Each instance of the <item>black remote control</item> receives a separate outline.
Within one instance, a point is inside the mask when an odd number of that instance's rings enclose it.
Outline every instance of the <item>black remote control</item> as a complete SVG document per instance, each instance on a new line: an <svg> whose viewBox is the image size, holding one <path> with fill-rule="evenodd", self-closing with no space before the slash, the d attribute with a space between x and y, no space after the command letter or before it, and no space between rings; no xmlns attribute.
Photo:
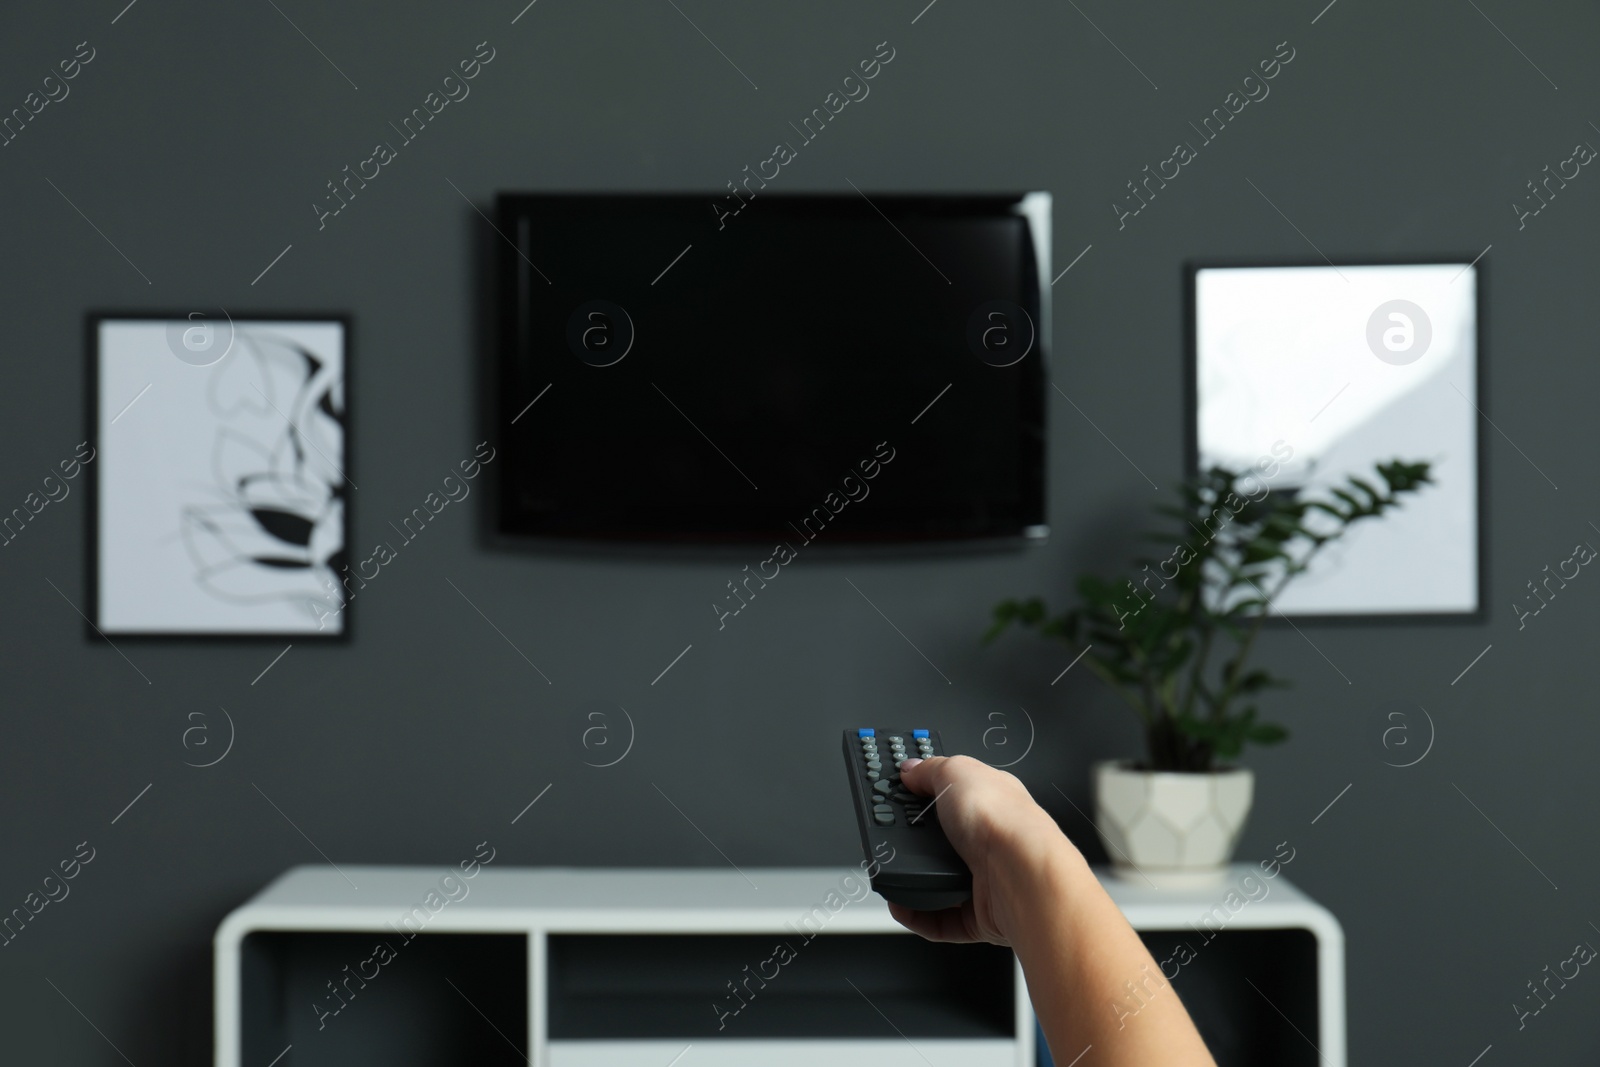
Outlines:
<svg viewBox="0 0 1600 1067"><path fill-rule="evenodd" d="M897 766L907 758L946 755L937 732L928 729L852 728L844 731L844 753L866 857L878 869L870 884L886 900L921 912L956 907L971 898L972 880L970 870L948 842L933 809L936 799L913 793L901 785ZM894 851L887 860L874 844L886 844Z"/></svg>

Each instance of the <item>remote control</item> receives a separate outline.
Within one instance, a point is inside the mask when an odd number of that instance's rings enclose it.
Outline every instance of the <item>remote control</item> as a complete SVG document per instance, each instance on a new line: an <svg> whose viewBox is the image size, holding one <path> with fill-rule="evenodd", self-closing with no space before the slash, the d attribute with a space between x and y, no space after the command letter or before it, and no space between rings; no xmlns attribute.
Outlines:
<svg viewBox="0 0 1600 1067"><path fill-rule="evenodd" d="M864 727L844 731L844 753L865 853L878 872L871 880L872 888L887 900L921 912L956 907L971 898L972 873L945 837L934 808L935 798L915 794L901 786L897 766L907 758L946 755L936 731ZM893 851L887 861L875 849L875 843L887 843Z"/></svg>

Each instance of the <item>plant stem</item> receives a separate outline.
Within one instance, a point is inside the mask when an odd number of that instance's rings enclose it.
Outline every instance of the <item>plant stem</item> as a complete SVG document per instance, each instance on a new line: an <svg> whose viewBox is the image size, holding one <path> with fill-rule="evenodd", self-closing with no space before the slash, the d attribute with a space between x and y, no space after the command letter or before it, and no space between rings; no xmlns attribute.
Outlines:
<svg viewBox="0 0 1600 1067"><path fill-rule="evenodd" d="M1150 723L1150 715L1138 698L1132 693L1105 667L1092 655L1087 655L1085 659L1090 669L1109 686L1139 714L1142 722L1148 727Z"/></svg>

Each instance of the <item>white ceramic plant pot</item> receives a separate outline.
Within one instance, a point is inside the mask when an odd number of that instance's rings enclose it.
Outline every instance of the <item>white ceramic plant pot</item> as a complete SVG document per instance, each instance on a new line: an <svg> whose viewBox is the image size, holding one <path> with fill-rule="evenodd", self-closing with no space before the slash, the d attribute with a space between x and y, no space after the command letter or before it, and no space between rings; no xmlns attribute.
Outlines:
<svg viewBox="0 0 1600 1067"><path fill-rule="evenodd" d="M1133 882L1173 888L1219 883L1223 878L1250 809L1253 796L1253 774L1249 769L1235 768L1206 773L1136 771L1128 762L1099 762L1093 768L1096 827L1110 857L1115 875Z"/></svg>

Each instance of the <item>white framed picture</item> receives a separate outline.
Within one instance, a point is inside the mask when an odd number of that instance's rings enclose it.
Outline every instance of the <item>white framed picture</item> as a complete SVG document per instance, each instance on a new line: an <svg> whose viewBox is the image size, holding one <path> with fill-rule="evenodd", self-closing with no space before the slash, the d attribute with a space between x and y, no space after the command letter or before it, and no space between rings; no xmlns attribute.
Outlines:
<svg viewBox="0 0 1600 1067"><path fill-rule="evenodd" d="M1374 480L1374 464L1396 460L1429 462L1432 483L1380 518L1358 522L1275 600L1273 612L1294 617L1475 616L1481 613L1480 312L1484 265L1466 256L1414 262L1335 264L1190 265L1190 336L1191 470L1220 466L1250 472L1273 489L1324 498L1350 474Z"/></svg>
<svg viewBox="0 0 1600 1067"><path fill-rule="evenodd" d="M215 314L90 316L90 426L98 449L91 497L90 582L94 626L107 635L145 636L343 638L349 633L342 574L349 540L348 396L349 322L341 316L232 316Z"/></svg>

